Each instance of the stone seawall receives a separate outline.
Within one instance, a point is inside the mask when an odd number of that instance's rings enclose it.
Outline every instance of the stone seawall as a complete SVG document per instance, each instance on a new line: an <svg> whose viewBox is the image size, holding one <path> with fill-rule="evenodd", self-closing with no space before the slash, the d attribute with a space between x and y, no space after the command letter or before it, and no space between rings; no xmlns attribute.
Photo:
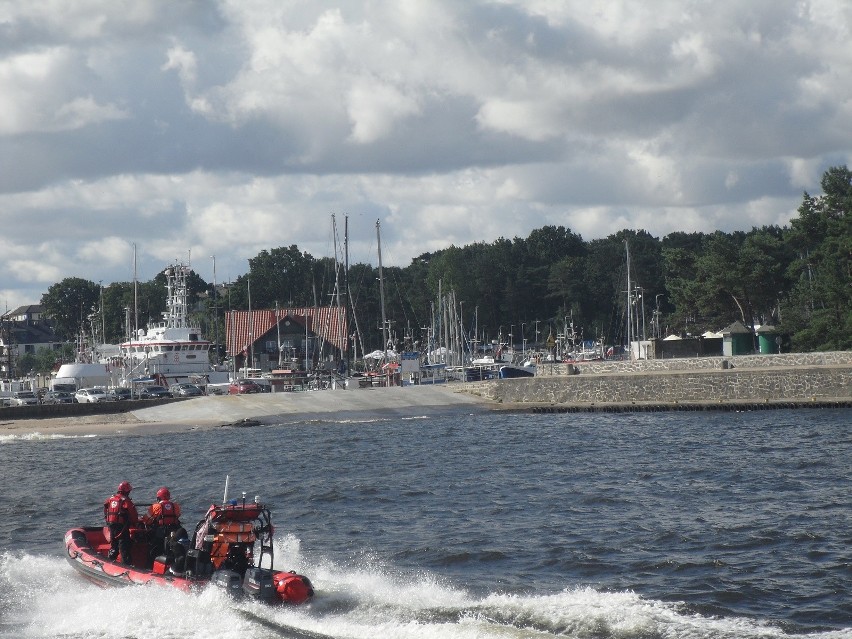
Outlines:
<svg viewBox="0 0 852 639"><path fill-rule="evenodd" d="M719 370L751 368L779 368L825 366L852 366L852 350L814 353L757 354L751 355L679 358L625 361L617 360L587 361L572 364L558 363L551 364L546 362L538 364L537 376L586 374L711 370Z"/></svg>
<svg viewBox="0 0 852 639"><path fill-rule="evenodd" d="M636 373L583 374L486 381L466 384L462 391L505 404L526 405L585 405L650 403L656 405L697 402L707 404L734 404L745 402L829 403L839 401L846 404L852 402L852 365L799 367L674 371Z"/></svg>

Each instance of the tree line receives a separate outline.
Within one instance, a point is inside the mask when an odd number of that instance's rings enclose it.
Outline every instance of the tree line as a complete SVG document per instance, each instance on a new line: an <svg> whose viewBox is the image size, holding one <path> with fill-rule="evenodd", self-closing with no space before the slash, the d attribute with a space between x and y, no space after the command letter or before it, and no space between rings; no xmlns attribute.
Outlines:
<svg viewBox="0 0 852 639"><path fill-rule="evenodd" d="M852 173L844 166L827 169L821 180L823 195L806 194L790 226L766 226L748 231L701 233L674 232L660 239L643 230L622 230L605 238L587 241L564 226L543 226L525 237L482 242L421 254L405 267L383 267L385 311L391 333L400 345L405 337L421 343L437 312L439 291L452 291L465 332L482 343L511 336L516 345L525 339L531 348L572 325L579 336L609 344L625 344L628 304L642 305L645 336L697 335L707 330L718 331L737 319L747 326L772 324L786 337L785 351L843 350L852 348ZM381 311L378 268L364 262L351 265L346 273L332 257L317 258L293 245L265 250L249 260L250 271L216 290L194 272L189 279L190 296L198 302L189 317L208 337L224 335L224 312L230 309L319 306L340 302L352 309L366 350L382 348ZM121 341L139 316L141 325L157 320L165 309L165 277L162 273L145 283L115 282L102 289L97 283L70 277L50 287L40 301L62 339L72 340L83 331L105 341ZM630 255L631 295L627 296L627 247Z"/></svg>

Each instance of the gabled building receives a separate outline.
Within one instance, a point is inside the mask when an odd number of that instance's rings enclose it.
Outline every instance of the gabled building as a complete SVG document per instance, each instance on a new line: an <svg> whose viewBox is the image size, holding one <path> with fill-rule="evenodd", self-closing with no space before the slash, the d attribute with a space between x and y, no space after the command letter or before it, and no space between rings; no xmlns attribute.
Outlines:
<svg viewBox="0 0 852 639"><path fill-rule="evenodd" d="M280 368L308 370L322 369L331 370L338 369L348 350L348 329L346 309L342 307L306 307L240 311L230 311L226 313L226 351L238 368L248 368L259 369L264 372Z"/></svg>
<svg viewBox="0 0 852 639"><path fill-rule="evenodd" d="M20 376L29 372L16 370L17 362L26 354L34 355L39 350L47 348L53 350L60 350L64 343L55 335L50 322L44 315L42 305L29 305L19 307L0 316L0 373L4 377Z"/></svg>

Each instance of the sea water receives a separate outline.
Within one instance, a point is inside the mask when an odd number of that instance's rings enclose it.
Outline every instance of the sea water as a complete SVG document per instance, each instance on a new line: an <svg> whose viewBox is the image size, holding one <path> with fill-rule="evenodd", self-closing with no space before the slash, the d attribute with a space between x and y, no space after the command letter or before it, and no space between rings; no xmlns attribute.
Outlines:
<svg viewBox="0 0 852 639"><path fill-rule="evenodd" d="M141 436L122 433L73 437L1 436L0 446L0 637L129 638L472 638L675 638L852 637L852 437L849 410L797 410L738 413L574 414L452 413L435 416L314 421ZM318 593L312 603L298 608L231 601L215 589L192 595L157 586L103 590L83 580L66 562L61 538L68 527L101 524L103 502L125 478L135 486L132 496L141 507L165 484L183 506L183 522L190 530L211 503L222 501L226 474L230 479L230 497L260 498L271 507L276 528L275 567L309 575Z"/></svg>

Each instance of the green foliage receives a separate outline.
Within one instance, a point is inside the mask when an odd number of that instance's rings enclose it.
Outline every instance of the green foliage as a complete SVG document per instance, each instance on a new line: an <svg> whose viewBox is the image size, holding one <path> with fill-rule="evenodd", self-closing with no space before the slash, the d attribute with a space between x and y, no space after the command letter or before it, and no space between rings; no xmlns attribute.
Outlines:
<svg viewBox="0 0 852 639"><path fill-rule="evenodd" d="M52 371L56 363L61 360L61 351L55 351L49 348L41 348L32 353L28 353L21 356L15 366L18 376L27 375L31 373L46 375Z"/></svg>
<svg viewBox="0 0 852 639"><path fill-rule="evenodd" d="M697 325L699 321L703 324L705 318L697 319L697 302L701 288L698 279L697 259L703 252L708 237L701 233L685 233L675 232L663 239L662 246L662 257L665 282L665 296L663 309L669 311L668 320L670 326L668 331L687 332L690 323Z"/></svg>
<svg viewBox="0 0 852 639"><path fill-rule="evenodd" d="M843 350L852 348L852 173L845 167L834 167L825 172L822 180L823 196L813 197L805 193L796 219L792 220L789 243L796 256L789 265L786 274L794 284L782 307L782 329L790 335L793 348L797 350Z"/></svg>
<svg viewBox="0 0 852 639"><path fill-rule="evenodd" d="M55 332L63 340L73 340L82 332L88 332L90 324L89 316L99 308L100 292L100 287L97 283L80 278L69 277L56 284L52 285L42 297L41 302L45 313L52 318Z"/></svg>
<svg viewBox="0 0 852 639"><path fill-rule="evenodd" d="M276 301L282 306L312 306L317 302L315 285L317 280L314 268L316 261L308 252L300 252L296 244L289 247L281 247L262 252L249 261L251 281L251 302L253 308L274 308Z"/></svg>

